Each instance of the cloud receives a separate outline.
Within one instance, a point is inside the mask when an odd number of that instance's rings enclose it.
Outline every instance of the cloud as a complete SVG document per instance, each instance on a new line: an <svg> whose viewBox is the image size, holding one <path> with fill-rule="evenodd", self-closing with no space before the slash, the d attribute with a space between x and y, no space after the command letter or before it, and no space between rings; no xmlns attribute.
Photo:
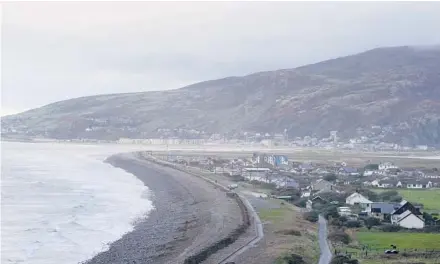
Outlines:
<svg viewBox="0 0 440 264"><path fill-rule="evenodd" d="M27 2L3 3L2 44L3 82L3 106L14 109L25 109L64 99L93 94L156 90L177 88L194 82L234 75L242 75L258 71L294 67L382 46L440 44L440 7L440 3L430 2L235 2Z"/></svg>

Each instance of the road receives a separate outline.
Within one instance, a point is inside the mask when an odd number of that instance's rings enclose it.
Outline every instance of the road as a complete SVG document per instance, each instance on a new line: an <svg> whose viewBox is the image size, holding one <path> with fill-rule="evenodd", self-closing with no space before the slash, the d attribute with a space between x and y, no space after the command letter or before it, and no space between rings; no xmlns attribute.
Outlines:
<svg viewBox="0 0 440 264"><path fill-rule="evenodd" d="M329 264L331 260L332 256L327 240L327 222L324 217L323 218L320 214L319 219L319 244L321 252L321 255L319 260L319 264Z"/></svg>

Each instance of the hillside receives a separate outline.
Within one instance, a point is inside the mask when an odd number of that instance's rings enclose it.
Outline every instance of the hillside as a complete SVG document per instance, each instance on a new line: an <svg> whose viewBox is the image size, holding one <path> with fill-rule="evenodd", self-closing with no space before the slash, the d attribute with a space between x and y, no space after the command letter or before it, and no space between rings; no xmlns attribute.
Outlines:
<svg viewBox="0 0 440 264"><path fill-rule="evenodd" d="M393 47L376 49L350 56L330 60L297 68L255 73L250 75L202 82L179 89L167 91L93 96L73 99L52 104L16 115L2 118L2 132L6 137L21 134L59 138L98 138L115 139L121 137L143 138L157 136L158 129L182 129L215 133L231 133L242 131L281 133L286 129L290 137L313 135L326 138L331 130L337 130L342 138L348 138L359 134L368 135L372 133L384 141L408 144L440 145L440 48ZM381 132L374 131L379 125Z"/></svg>

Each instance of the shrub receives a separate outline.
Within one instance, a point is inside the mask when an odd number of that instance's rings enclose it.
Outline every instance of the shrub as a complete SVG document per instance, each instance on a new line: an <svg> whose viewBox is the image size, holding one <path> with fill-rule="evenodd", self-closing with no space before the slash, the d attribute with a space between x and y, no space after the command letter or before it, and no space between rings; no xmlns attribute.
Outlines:
<svg viewBox="0 0 440 264"><path fill-rule="evenodd" d="M332 219L329 223L330 225L337 226L342 226L343 222L342 223L339 219L336 218Z"/></svg>
<svg viewBox="0 0 440 264"><path fill-rule="evenodd" d="M356 220L351 220L347 221L344 225L349 228L358 228L362 226L361 222Z"/></svg>
<svg viewBox="0 0 440 264"><path fill-rule="evenodd" d="M327 206L323 208L322 208L321 212L323 216L325 219L329 219L330 215L333 218L339 218L339 215L337 210L337 206L331 205L332 206Z"/></svg>
<svg viewBox="0 0 440 264"><path fill-rule="evenodd" d="M285 230L277 231L277 233L285 235L300 236L301 236L301 232L297 230L293 229L289 229Z"/></svg>
<svg viewBox="0 0 440 264"><path fill-rule="evenodd" d="M333 257L330 263L331 264L357 264L360 262L356 259L352 259L346 256L336 256L334 257Z"/></svg>
<svg viewBox="0 0 440 264"><path fill-rule="evenodd" d="M287 254L287 255L280 257L278 257L275 263L278 264L306 264L302 257L296 254Z"/></svg>
<svg viewBox="0 0 440 264"><path fill-rule="evenodd" d="M364 220L365 226L369 229L370 229L374 226L379 226L381 224L380 219L373 217L369 217Z"/></svg>
<svg viewBox="0 0 440 264"><path fill-rule="evenodd" d="M296 202L295 201L295 205L299 207L304 208L306 207L306 204L308 199L306 198L302 198Z"/></svg>
<svg viewBox="0 0 440 264"><path fill-rule="evenodd" d="M319 216L317 212L313 211L309 212L304 213L304 219L306 219L308 221L313 222L317 222L319 218Z"/></svg>
<svg viewBox="0 0 440 264"><path fill-rule="evenodd" d="M389 224L387 224L383 226L382 225L381 230L384 232L397 232L401 230L401 227L397 225Z"/></svg>
<svg viewBox="0 0 440 264"><path fill-rule="evenodd" d="M344 222L346 222L348 220L346 216L340 216L339 219L339 221Z"/></svg>
<svg viewBox="0 0 440 264"><path fill-rule="evenodd" d="M351 240L350 236L344 232L340 230L336 231L335 231L329 234L328 238L334 242L340 242L344 244L349 244Z"/></svg>
<svg viewBox="0 0 440 264"><path fill-rule="evenodd" d="M388 190L390 191L386 191L379 194L380 199L383 201L390 201L391 198L395 196L398 196L398 192L394 190Z"/></svg>
<svg viewBox="0 0 440 264"><path fill-rule="evenodd" d="M395 195L397 196L391 196L389 199L390 202L401 202L403 198L399 195Z"/></svg>
<svg viewBox="0 0 440 264"><path fill-rule="evenodd" d="M323 179L330 182L336 181L337 177L335 174L329 174L325 176L324 177Z"/></svg>
<svg viewBox="0 0 440 264"><path fill-rule="evenodd" d="M423 230L424 232L431 233L440 233L440 225L432 225L430 226L425 226Z"/></svg>

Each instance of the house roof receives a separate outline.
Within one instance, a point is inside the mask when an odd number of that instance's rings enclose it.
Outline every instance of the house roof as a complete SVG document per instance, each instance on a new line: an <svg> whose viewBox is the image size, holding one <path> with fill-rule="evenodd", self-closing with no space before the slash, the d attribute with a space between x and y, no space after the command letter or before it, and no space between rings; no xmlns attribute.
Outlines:
<svg viewBox="0 0 440 264"><path fill-rule="evenodd" d="M380 213L385 214L390 214L394 212L396 208L398 208L401 206L392 203L388 203L384 202L382 203L372 203L370 207L372 209L370 210L377 209L375 210L380 210Z"/></svg>
<svg viewBox="0 0 440 264"><path fill-rule="evenodd" d="M357 192L354 192L354 193L347 197L346 199L354 198L355 197L360 197L360 198L370 202L373 202L368 199L368 198Z"/></svg>
<svg viewBox="0 0 440 264"><path fill-rule="evenodd" d="M396 222L400 222L411 215L413 215L417 217L419 219L424 222L424 219L421 218L417 215L416 215L409 210L405 211L405 212L401 214L401 218Z"/></svg>
<svg viewBox="0 0 440 264"><path fill-rule="evenodd" d="M349 167L344 167L339 170L347 173L356 173L359 171L355 168Z"/></svg>
<svg viewBox="0 0 440 264"><path fill-rule="evenodd" d="M379 183L381 185L386 184L390 184L395 185L399 182L398 181L392 180L380 180Z"/></svg>

